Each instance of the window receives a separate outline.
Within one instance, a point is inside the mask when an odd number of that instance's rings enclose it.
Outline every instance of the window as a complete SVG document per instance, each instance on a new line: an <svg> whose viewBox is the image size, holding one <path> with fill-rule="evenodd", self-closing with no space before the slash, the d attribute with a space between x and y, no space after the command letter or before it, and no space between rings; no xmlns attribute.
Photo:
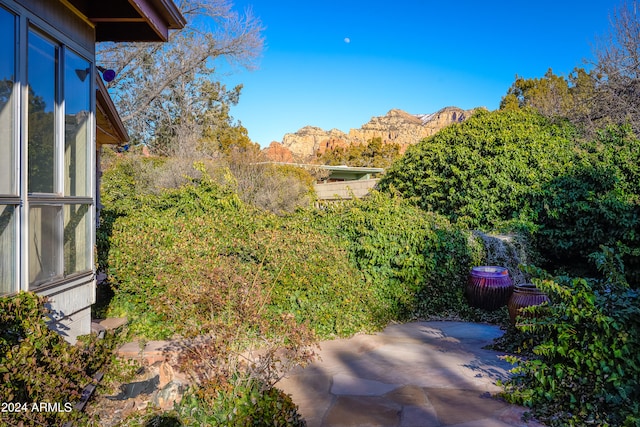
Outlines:
<svg viewBox="0 0 640 427"><path fill-rule="evenodd" d="M16 255L18 235L17 230L16 209L20 201L17 188L16 123L17 114L15 81L16 67L16 17L0 6L0 72L0 295L15 291L17 281L17 259Z"/></svg>
<svg viewBox="0 0 640 427"><path fill-rule="evenodd" d="M62 242L62 234L60 229L62 214L61 216L62 207L54 206L39 206L30 208L29 215L29 280L30 284L35 285L41 284L54 279L62 277L62 253L60 249Z"/></svg>
<svg viewBox="0 0 640 427"><path fill-rule="evenodd" d="M91 190L88 173L88 163L91 159L89 151L90 125L90 85L92 76L90 63L75 53L67 49L65 55L64 90L67 95L65 99L65 150L64 167L65 175L64 179L65 185L64 196L91 196Z"/></svg>
<svg viewBox="0 0 640 427"><path fill-rule="evenodd" d="M93 269L92 268L92 248L90 236L91 236L93 223L90 217L90 205L86 204L64 205L64 272L65 276Z"/></svg>
<svg viewBox="0 0 640 427"><path fill-rule="evenodd" d="M0 58L0 195L17 194L16 188L15 165L15 119L16 111L14 91L15 71L15 17L4 9L0 7L0 51L4 53Z"/></svg>
<svg viewBox="0 0 640 427"><path fill-rule="evenodd" d="M90 62L67 47L51 41L34 30L30 30L28 47L28 147L29 171L28 175L29 211L29 284L36 286L75 274L92 270L91 207L92 203L91 178L91 96L92 66Z"/></svg>
<svg viewBox="0 0 640 427"><path fill-rule="evenodd" d="M93 205L94 119L92 91L95 75L91 52L86 52L72 40L18 5L13 12L10 6L0 6L0 295L59 283L93 273Z"/></svg>
<svg viewBox="0 0 640 427"><path fill-rule="evenodd" d="M33 285L45 283L55 279L86 271L91 270L90 221L89 217L90 205L84 204L76 205L52 206L41 206L30 208L29 221L30 226L29 245L29 282Z"/></svg>

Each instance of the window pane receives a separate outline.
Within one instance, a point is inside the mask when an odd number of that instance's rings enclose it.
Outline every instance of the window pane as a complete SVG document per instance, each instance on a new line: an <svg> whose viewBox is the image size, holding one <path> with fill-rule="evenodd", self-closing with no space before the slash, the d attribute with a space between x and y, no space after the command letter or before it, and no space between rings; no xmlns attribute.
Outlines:
<svg viewBox="0 0 640 427"><path fill-rule="evenodd" d="M14 137L16 127L15 123L13 90L15 75L15 17L0 7L0 194L16 194L14 174L15 170Z"/></svg>
<svg viewBox="0 0 640 427"><path fill-rule="evenodd" d="M64 253L65 275L91 270L91 253L92 249L90 235L91 237L90 220L90 205L64 205Z"/></svg>
<svg viewBox="0 0 640 427"><path fill-rule="evenodd" d="M0 205L0 295L17 291L16 274L16 233L15 206L6 206Z"/></svg>
<svg viewBox="0 0 640 427"><path fill-rule="evenodd" d="M89 159L90 92L91 75L91 67L89 62L70 51L66 49L65 56L64 95L65 105L65 195L72 196L87 196L91 194L88 187Z"/></svg>
<svg viewBox="0 0 640 427"><path fill-rule="evenodd" d="M29 213L29 281L32 285L42 283L58 277L62 277L62 239L61 220L62 208L58 206L39 206L30 208Z"/></svg>
<svg viewBox="0 0 640 427"><path fill-rule="evenodd" d="M29 193L55 193L55 177L54 173L55 157L55 130L54 113L56 96L56 68L57 46L35 33L30 31L29 36L28 65L28 83L29 87L28 110L28 189Z"/></svg>

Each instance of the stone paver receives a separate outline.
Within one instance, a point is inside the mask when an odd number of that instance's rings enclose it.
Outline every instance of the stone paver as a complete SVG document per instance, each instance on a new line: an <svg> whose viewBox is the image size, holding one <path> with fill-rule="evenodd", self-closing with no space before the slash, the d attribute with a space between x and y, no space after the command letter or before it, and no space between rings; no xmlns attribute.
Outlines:
<svg viewBox="0 0 640 427"><path fill-rule="evenodd" d="M402 412L400 427L437 427L441 425L434 407L417 406L413 406L404 406Z"/></svg>
<svg viewBox="0 0 640 427"><path fill-rule="evenodd" d="M97 321L102 327L109 331L114 330L127 324L128 320L125 316L120 318L109 318Z"/></svg>
<svg viewBox="0 0 640 427"><path fill-rule="evenodd" d="M500 353L482 349L503 333L495 326L462 322L415 322L401 325L395 323L376 335L359 335L350 339L336 340L321 343L320 360L306 367L294 370L277 385L292 397L309 427L373 426L396 427L484 426L489 427L537 427L541 425L533 421L523 422L524 408L511 405L491 396L502 389L496 385L496 380L508 378L511 365L500 358Z"/></svg>
<svg viewBox="0 0 640 427"><path fill-rule="evenodd" d="M507 379L512 366L502 359L500 353L482 349L503 333L497 326L460 322L415 322L407 324L395 324L374 335L358 335L349 339L335 340L320 343L319 360L304 368L295 368L277 385L286 393L290 394L310 427L353 427L357 426L406 427L541 427L536 421L524 422L522 417L526 410L506 403L491 396L501 390L495 381ZM137 342L125 344L117 351L120 356L141 359L150 365L159 364L166 365L167 352L171 352L173 343L165 341L144 342L144 348ZM162 369L157 380L170 385L177 375L163 375Z"/></svg>
<svg viewBox="0 0 640 427"><path fill-rule="evenodd" d="M397 386L393 384L388 384L377 381L364 379L357 377L344 374L341 373L334 376L333 379L333 384L331 388L331 393L335 395L349 395L372 396L377 396L382 395L397 388Z"/></svg>
<svg viewBox="0 0 640 427"><path fill-rule="evenodd" d="M402 407L393 401L377 396L339 396L329 412L327 414L324 425L329 425L337 427L354 427L358 426L377 427L384 427L397 426L400 421L401 411Z"/></svg>
<svg viewBox="0 0 640 427"><path fill-rule="evenodd" d="M423 389L414 385L409 385L398 388L391 392L386 394L385 397L394 401L402 405L428 406L430 405L425 392Z"/></svg>
<svg viewBox="0 0 640 427"><path fill-rule="evenodd" d="M430 401L434 406L439 419L443 425L453 425L495 417L498 417L509 404L482 394L479 391L451 389L428 389L427 394Z"/></svg>

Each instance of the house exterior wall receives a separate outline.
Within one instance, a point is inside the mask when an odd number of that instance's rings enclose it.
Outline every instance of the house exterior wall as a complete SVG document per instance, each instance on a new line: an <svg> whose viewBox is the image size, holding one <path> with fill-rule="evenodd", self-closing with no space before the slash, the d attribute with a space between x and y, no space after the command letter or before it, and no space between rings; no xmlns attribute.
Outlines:
<svg viewBox="0 0 640 427"><path fill-rule="evenodd" d="M94 240L95 204L95 30L90 22L60 1L42 0L0 0L0 19L12 27L4 32L15 39L12 44L0 42L0 81L4 92L0 94L0 171L9 184L0 188L0 294L10 294L23 290L50 297L49 307L53 310L50 325L72 343L79 336L90 332L90 307L95 301Z"/></svg>
<svg viewBox="0 0 640 427"><path fill-rule="evenodd" d="M355 180L338 182L334 182L319 184L315 184L314 188L316 192L317 199L321 201L344 200L354 198L361 198L368 194L373 189L377 183L379 179L370 179L368 180Z"/></svg>

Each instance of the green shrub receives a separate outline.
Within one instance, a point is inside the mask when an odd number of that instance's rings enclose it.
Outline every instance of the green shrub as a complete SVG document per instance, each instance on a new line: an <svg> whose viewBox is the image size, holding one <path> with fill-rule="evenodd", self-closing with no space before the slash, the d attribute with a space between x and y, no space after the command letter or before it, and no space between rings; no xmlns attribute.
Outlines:
<svg viewBox="0 0 640 427"><path fill-rule="evenodd" d="M71 346L57 333L48 328L45 321L47 311L44 306L45 300L35 294L22 292L16 295L0 298L0 390L0 401L9 404L25 404L19 412L1 412L0 417L3 425L17 425L22 422L28 425L60 425L69 420L86 426L90 421L86 414L73 410L73 406L80 400L82 389L93 380L91 376L108 361L112 353L112 340L97 340L94 336ZM59 405L59 410L41 411L32 409L33 404L40 405L40 403Z"/></svg>
<svg viewBox="0 0 640 427"><path fill-rule="evenodd" d="M531 408L536 416L551 425L637 425L640 421L640 390L637 380L640 376L640 308L638 291L630 289L625 279L621 254L603 246L603 251L594 258L607 279L599 280L561 277L554 280L540 280L536 283L540 289L549 294L553 303L545 312L546 316L538 320L530 320L521 329L542 340L533 348L533 358L511 359L519 365L514 369L515 376L506 383L505 396L508 400Z"/></svg>
<svg viewBox="0 0 640 427"><path fill-rule="evenodd" d="M503 222L519 217L530 218L532 199L544 184L561 174L574 157L574 128L567 123L554 123L536 113L524 110L488 112L480 110L463 123L448 127L408 149L404 156L389 169L378 186L384 191L396 191L425 210L437 212L469 228L482 229L498 229Z"/></svg>
<svg viewBox="0 0 640 427"><path fill-rule="evenodd" d="M640 221L640 141L627 126L609 127L598 132L597 137L590 141L581 141L573 126L563 121L551 121L534 112L525 109L513 111L479 112L463 123L446 129L410 148L404 157L395 163L380 182L380 188L387 192L396 191L423 209L441 214L463 227L485 230L524 231L538 253L546 257L545 267L553 270L592 275L597 273L588 261L589 254L597 251L600 245L615 245L619 242L633 248L639 244L638 229ZM629 278L635 287L640 278L640 259L628 253L626 257Z"/></svg>
<svg viewBox="0 0 640 427"><path fill-rule="evenodd" d="M362 329L370 320L365 310L335 317L347 307L349 298L367 305L369 298L356 281L350 279L359 276L345 255L343 245L337 237L328 237L313 230L302 221L289 221L247 206L234 193L211 182L203 182L144 199L139 209L116 220L111 231L108 261L110 281L115 284L115 296L110 309L113 315L128 315L132 332L151 339L168 337L176 334L188 336L199 330L204 319L209 319L214 295L224 299L225 291L221 284L234 282L228 278L239 277L235 282L253 283L268 295L264 299L275 301L265 305L279 314L292 313L300 322L309 321L322 336L350 334Z"/></svg>
<svg viewBox="0 0 640 427"><path fill-rule="evenodd" d="M424 212L396 198L375 192L367 201L355 201L330 207L323 211L303 210L285 217L268 214L246 205L229 189L206 180L153 197L140 197L138 209L116 219L108 239L110 250L108 255L109 277L114 286L115 295L110 307L110 314L129 317L131 332L149 339L167 338L174 335L191 336L200 331L206 320L218 315L228 296L238 292L228 284L253 283L264 295L265 306L273 315L293 315L299 323L308 322L320 337L342 336L379 329L391 320L406 319L466 310L463 291L470 265L480 263L482 249L469 233L462 232L441 216Z"/></svg>
<svg viewBox="0 0 640 427"><path fill-rule="evenodd" d="M483 255L481 245L475 241L472 235L453 226L442 216L424 211L398 198L374 191L364 200L355 200L341 204L329 206L323 211L316 212L315 220L318 227L324 229L326 234L342 236L348 243L348 255L361 274L366 288L370 290L376 301L374 308L380 325L384 325L389 321L440 315L446 312L460 312L466 308L463 298L463 291L471 265L479 263Z"/></svg>
<svg viewBox="0 0 640 427"><path fill-rule="evenodd" d="M640 242L640 237L637 230L640 226L640 140L632 136L626 128L612 128L601 131L597 139L584 145L580 158L560 176L544 185L534 204L537 215L539 248L552 262L551 266L560 266L591 276L596 273L588 261L588 256L599 250L600 245L614 246L619 242L631 247L637 247ZM639 259L629 254L626 258L629 277L637 287L639 273Z"/></svg>

